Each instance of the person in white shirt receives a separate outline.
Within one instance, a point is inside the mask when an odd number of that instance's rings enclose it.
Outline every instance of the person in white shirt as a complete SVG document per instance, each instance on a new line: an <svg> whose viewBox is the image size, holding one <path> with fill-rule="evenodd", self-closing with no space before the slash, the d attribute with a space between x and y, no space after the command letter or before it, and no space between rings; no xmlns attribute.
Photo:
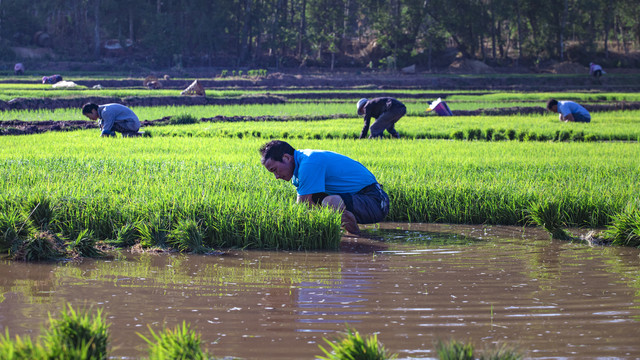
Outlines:
<svg viewBox="0 0 640 360"><path fill-rule="evenodd" d="M555 113L559 113L560 121L581 122L587 123L591 121L591 116L589 112L582 106L572 101L559 101L555 99L550 99L547 104L547 109Z"/></svg>

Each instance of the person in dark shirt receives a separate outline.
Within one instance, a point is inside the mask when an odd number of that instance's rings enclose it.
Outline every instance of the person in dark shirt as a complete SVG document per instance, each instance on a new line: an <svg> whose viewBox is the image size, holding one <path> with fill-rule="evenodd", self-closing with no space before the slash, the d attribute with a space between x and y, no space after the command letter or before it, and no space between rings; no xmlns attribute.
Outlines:
<svg viewBox="0 0 640 360"><path fill-rule="evenodd" d="M375 138L382 137L386 129L393 138L400 138L399 134L395 129L395 124L400 118L406 114L406 108L404 104L396 99L389 97L380 97L369 100L365 98L359 100L357 104L357 111L358 115L364 115L364 125L359 138L366 138L369 128L371 131L369 138ZM371 118L375 118L375 122L370 126L370 122Z"/></svg>

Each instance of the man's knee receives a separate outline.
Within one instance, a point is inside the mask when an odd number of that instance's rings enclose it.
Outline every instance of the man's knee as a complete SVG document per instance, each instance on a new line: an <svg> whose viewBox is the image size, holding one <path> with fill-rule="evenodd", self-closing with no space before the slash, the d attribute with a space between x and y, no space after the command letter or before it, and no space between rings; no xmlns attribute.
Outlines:
<svg viewBox="0 0 640 360"><path fill-rule="evenodd" d="M322 201L322 205L325 206L341 211L345 209L345 205L343 200L341 196L337 195L327 195Z"/></svg>

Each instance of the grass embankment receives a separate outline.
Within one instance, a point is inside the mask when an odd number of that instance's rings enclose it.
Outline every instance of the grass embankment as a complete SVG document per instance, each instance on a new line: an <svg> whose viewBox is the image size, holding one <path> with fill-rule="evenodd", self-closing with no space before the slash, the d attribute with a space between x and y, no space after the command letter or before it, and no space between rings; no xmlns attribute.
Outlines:
<svg viewBox="0 0 640 360"><path fill-rule="evenodd" d="M310 210L295 204L294 188L290 184L277 180L260 165L257 149L265 139L189 138L166 138L110 139L96 138L93 131L0 138L0 209L4 250L10 247L11 235L24 228L47 229L73 240L85 229L98 239L111 239L119 245L129 246L139 242L144 246L172 246L185 251L204 251L208 248L240 247L294 249L337 248L339 241L339 216L327 210ZM414 141L291 140L293 147L327 149L342 153L360 161L371 170L385 187L393 202L387 221L522 225L529 223L531 212L541 208L557 209L550 216L565 226L601 227L612 224L614 217L625 213L628 206L640 203L640 150L635 143L557 143ZM41 215L38 204L49 204Z"/></svg>

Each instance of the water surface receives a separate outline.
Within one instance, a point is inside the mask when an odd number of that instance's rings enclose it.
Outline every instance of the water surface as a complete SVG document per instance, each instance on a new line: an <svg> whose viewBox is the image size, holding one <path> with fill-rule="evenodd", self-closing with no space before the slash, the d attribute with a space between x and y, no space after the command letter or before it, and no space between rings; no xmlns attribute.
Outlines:
<svg viewBox="0 0 640 360"><path fill-rule="evenodd" d="M249 359L312 359L322 354L317 345L325 345L322 338L335 339L347 324L366 335L375 333L386 348L403 359L435 359L434 342L453 339L473 343L478 350L497 344L516 346L532 359L640 359L640 253L639 249L591 247L581 244L548 240L548 234L534 229L386 223L366 231L369 238L345 238L340 252L235 251L223 256L124 254L113 259L49 264L30 264L0 261L0 332L8 328L11 334L38 336L50 312L57 315L69 303L75 307L90 306L104 309L109 323L112 358L137 358L146 356L146 344L137 334L149 335L149 325L154 331L188 322L200 333L207 349L215 356L233 356Z"/></svg>

